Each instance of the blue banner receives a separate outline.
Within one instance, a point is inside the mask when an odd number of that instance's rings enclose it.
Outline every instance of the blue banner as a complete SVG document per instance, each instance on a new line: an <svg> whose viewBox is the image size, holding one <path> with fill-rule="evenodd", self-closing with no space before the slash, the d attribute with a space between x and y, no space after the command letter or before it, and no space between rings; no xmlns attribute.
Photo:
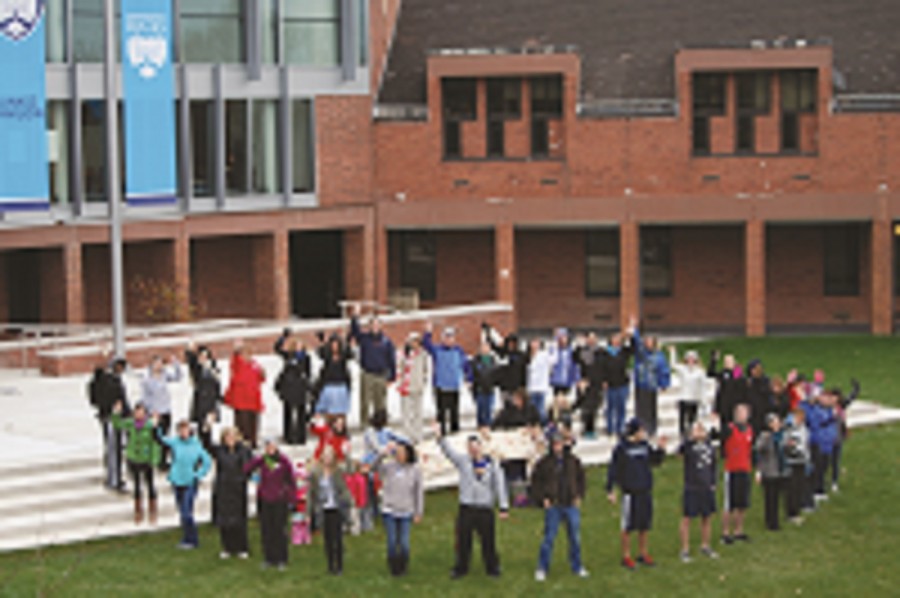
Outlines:
<svg viewBox="0 0 900 598"><path fill-rule="evenodd" d="M129 205L170 204L176 202L176 154L174 72L172 62L172 0L122 0L122 71L123 75L126 196Z"/></svg>
<svg viewBox="0 0 900 598"><path fill-rule="evenodd" d="M44 28L45 0L0 0L0 211L25 210L44 210L49 208L49 172L45 108L45 33Z"/></svg>

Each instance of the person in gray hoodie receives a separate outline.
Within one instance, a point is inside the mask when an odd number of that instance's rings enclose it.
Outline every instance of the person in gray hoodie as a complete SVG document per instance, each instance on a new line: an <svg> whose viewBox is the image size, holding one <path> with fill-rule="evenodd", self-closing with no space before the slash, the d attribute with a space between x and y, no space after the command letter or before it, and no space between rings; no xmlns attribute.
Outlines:
<svg viewBox="0 0 900 598"><path fill-rule="evenodd" d="M168 384L181 381L181 369L178 360L173 356L166 360L155 354L151 359L147 372L141 383L141 400L149 413L158 415L159 427L163 436L168 435L171 429L172 421L172 401ZM160 467L161 471L168 471L170 464L171 449L164 445Z"/></svg>
<svg viewBox="0 0 900 598"><path fill-rule="evenodd" d="M424 485L421 470L416 463L416 450L409 443L392 441L380 452L374 464L382 480L382 503L381 508L383 521L386 532L389 570L393 576L401 576L407 574L410 552L410 532L412 523L418 524L421 520L424 510Z"/></svg>
<svg viewBox="0 0 900 598"><path fill-rule="evenodd" d="M765 510L765 521L767 529L771 531L776 531L780 529L779 520L779 501L782 491L785 472L784 445L784 433L780 417L775 413L769 413L765 418L767 429L758 436L755 442L755 449L757 461L757 468L756 481L763 486Z"/></svg>
<svg viewBox="0 0 900 598"><path fill-rule="evenodd" d="M788 471L786 488L787 515L790 521L798 525L802 523L801 509L803 508L808 491L807 474L810 464L809 433L805 420L805 413L803 409L798 407L788 418L784 441L784 451L785 465Z"/></svg>
<svg viewBox="0 0 900 598"><path fill-rule="evenodd" d="M473 534L477 533L481 541L483 562L488 575L494 577L500 576L500 561L496 548L494 506L499 504L501 520L508 517L509 502L504 473L499 461L484 453L480 436L474 435L468 437L467 444L468 454L464 455L454 450L440 432L440 425L435 425L435 431L441 451L459 472L459 508L456 526L456 563L451 573L451 579L459 579L468 573L471 556Z"/></svg>

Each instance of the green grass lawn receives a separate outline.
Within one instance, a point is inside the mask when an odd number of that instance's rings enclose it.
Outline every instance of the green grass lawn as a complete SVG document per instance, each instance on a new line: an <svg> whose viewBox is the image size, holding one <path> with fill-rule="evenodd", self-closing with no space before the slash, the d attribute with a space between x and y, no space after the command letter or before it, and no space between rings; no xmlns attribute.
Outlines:
<svg viewBox="0 0 900 598"><path fill-rule="evenodd" d="M565 533L558 538L552 570L544 585L532 581L541 535L541 514L535 510L516 510L509 521L499 523L499 542L504 574L499 580L485 577L476 556L471 576L461 581L448 580L453 557L452 530L457 497L450 490L428 494L425 519L413 532L411 573L406 579L391 579L386 570L382 532L346 539L345 574L340 578L328 577L320 538L311 546L292 548L290 568L284 573L260 570L258 551L250 562L219 561L217 535L209 525L202 530L200 551L189 553L175 551L176 531L0 556L0 596L125 595L283 595L294 591L306 596L466 595L511 596L547 594L681 596L707 595L748 596L895 595L900 584L900 571L895 562L900 550L900 486L894 476L900 469L900 425L855 432L845 449L842 490L799 528L789 525L779 533L763 531L761 493L755 489L747 528L753 543L730 547L716 546L723 558L683 564L677 559L682 465L677 458L668 459L657 472L656 517L650 548L660 566L629 573L618 565L618 510L606 502L602 488L605 468L589 469L590 490L583 509L582 539L585 564L592 574L590 580L575 579L567 570ZM739 355L742 361L759 354L775 369L824 367L835 383L855 374L863 381L867 398L900 405L889 371L899 352L888 339L824 338L811 339L725 340L716 344ZM251 540L256 547L259 539L254 526ZM163 500L173 500L166 489Z"/></svg>

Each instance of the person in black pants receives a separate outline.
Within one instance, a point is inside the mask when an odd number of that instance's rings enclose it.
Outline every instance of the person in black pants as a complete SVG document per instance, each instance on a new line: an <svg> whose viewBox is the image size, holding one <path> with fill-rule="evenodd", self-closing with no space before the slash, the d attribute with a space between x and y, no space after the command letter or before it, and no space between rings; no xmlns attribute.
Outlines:
<svg viewBox="0 0 900 598"><path fill-rule="evenodd" d="M221 445L214 447L213 453L216 464L216 472L213 488L213 520L220 532L221 549L220 558L225 559L235 556L245 560L248 556L247 516L247 478L243 467L249 462L251 455L249 448L242 442L238 428L229 428L223 431Z"/></svg>
<svg viewBox="0 0 900 598"><path fill-rule="evenodd" d="M285 443L289 445L305 445L308 423L308 405L312 387L310 376L311 371L309 354L301 341L292 338L290 329L284 329L282 336L275 342L274 351L283 359L283 368L275 383L275 390L283 404L283 435Z"/></svg>
<svg viewBox="0 0 900 598"><path fill-rule="evenodd" d="M780 530L779 515L779 501L783 486L786 469L784 454L784 434L779 416L773 412L766 416L767 429L759 434L755 442L755 449L757 456L757 482L762 484L764 494L765 516L765 523L768 530L775 531Z"/></svg>
<svg viewBox="0 0 900 598"><path fill-rule="evenodd" d="M285 569L288 561L288 519L289 505L294 504L296 497L296 479L291 461L280 452L274 439L268 438L264 443L264 451L262 455L255 457L244 466L244 471L249 477L255 470L260 470L260 480L257 486L258 509L264 557L264 567L275 567L281 570Z"/></svg>
<svg viewBox="0 0 900 598"><path fill-rule="evenodd" d="M603 403L603 389L605 382L605 367L606 353L599 345L597 337L594 333L590 333L584 343L580 343L575 353L575 359L580 371L582 378L577 385L576 400L573 409L580 410L583 428L582 432L585 438L591 439L596 437L596 423L597 415Z"/></svg>
<svg viewBox="0 0 900 598"><path fill-rule="evenodd" d="M205 450L211 454L213 453L212 432L212 423L219 420L219 405L222 401L222 394L218 368L215 360L209 348L205 346L196 347L192 342L185 351L185 358L194 389L190 413L190 419L195 424L198 431L198 435Z"/></svg>
<svg viewBox="0 0 900 598"><path fill-rule="evenodd" d="M343 568L343 525L351 503L352 498L343 476L337 467L333 447L327 446L323 452L317 468L311 474L308 482L309 496L307 503L310 520L315 522L314 528L323 530L324 544L329 572L333 575L341 575Z"/></svg>
<svg viewBox="0 0 900 598"><path fill-rule="evenodd" d="M109 489L120 492L125 492L125 483L122 474L122 453L124 445L123 432L115 428L112 421L113 410L117 404L121 404L121 417L128 417L130 413L125 387L121 378L127 364L124 359L116 359L108 367L102 366L97 367L88 386L88 394L91 405L95 408L103 439L103 461L106 473L104 485Z"/></svg>

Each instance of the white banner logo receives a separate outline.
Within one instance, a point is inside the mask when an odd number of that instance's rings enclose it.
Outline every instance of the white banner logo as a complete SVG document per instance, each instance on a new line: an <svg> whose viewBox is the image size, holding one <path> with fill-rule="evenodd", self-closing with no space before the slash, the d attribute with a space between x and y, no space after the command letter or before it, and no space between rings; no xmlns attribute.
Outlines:
<svg viewBox="0 0 900 598"><path fill-rule="evenodd" d="M127 16L126 26L127 44L127 58L131 67L137 69L140 76L145 79L153 79L165 64L168 58L168 24L164 15L160 14L146 13L144 14L131 14Z"/></svg>
<svg viewBox="0 0 900 598"><path fill-rule="evenodd" d="M0 34L16 42L27 38L38 25L43 15L45 0L0 0Z"/></svg>

